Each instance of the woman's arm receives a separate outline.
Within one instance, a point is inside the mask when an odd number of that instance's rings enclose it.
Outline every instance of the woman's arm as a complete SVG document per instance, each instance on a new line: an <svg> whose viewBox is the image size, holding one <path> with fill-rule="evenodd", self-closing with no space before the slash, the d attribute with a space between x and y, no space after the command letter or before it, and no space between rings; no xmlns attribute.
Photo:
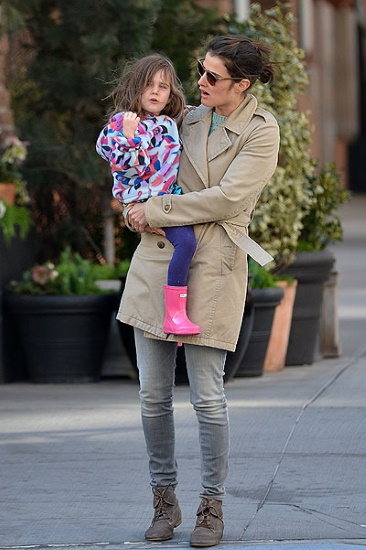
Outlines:
<svg viewBox="0 0 366 550"><path fill-rule="evenodd" d="M253 131L241 150L228 167L219 185L197 191L190 192L181 196L166 195L149 199L143 213L136 214L136 221L141 225L145 220L150 227L158 227L195 224L226 220L233 218L243 211L249 201L258 196L272 175L276 167L278 158L279 136L278 126L274 122L272 125L260 126Z"/></svg>

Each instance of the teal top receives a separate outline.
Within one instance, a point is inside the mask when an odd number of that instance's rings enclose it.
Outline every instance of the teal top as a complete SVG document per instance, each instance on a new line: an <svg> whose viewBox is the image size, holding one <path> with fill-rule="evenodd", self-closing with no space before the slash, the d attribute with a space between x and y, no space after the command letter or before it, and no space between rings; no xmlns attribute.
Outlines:
<svg viewBox="0 0 366 550"><path fill-rule="evenodd" d="M209 136L210 135L227 119L227 116L219 115L214 111L212 111L212 117L211 124L209 132Z"/></svg>

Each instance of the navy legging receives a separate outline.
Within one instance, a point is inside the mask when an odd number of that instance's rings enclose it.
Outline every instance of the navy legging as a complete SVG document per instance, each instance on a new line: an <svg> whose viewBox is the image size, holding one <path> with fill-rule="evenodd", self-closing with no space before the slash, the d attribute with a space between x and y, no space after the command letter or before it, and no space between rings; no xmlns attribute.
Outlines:
<svg viewBox="0 0 366 550"><path fill-rule="evenodd" d="M189 266L195 252L196 246L196 241L194 231L192 226L180 226L178 227L167 227L163 228L167 238L174 247L173 255L169 265L167 283L170 286L186 286L188 277Z"/></svg>

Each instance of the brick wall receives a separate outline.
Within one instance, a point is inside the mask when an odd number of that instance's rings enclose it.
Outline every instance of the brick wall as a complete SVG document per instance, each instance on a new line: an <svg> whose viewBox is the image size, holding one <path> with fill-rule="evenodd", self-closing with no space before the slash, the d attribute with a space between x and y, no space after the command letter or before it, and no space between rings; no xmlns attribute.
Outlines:
<svg viewBox="0 0 366 550"><path fill-rule="evenodd" d="M10 106L10 95L7 86L6 72L7 62L7 57L9 50L9 46L7 36L5 35L0 36L0 140L2 141L7 135L14 135L15 131L13 118Z"/></svg>

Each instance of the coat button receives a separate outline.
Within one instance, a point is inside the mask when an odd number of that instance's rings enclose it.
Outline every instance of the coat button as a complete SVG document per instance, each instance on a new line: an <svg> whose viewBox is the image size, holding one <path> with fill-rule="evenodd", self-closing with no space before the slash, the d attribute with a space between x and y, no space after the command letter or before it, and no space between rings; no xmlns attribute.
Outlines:
<svg viewBox="0 0 366 550"><path fill-rule="evenodd" d="M158 240L157 245L160 249L163 249L165 247L165 243L163 241L159 241Z"/></svg>
<svg viewBox="0 0 366 550"><path fill-rule="evenodd" d="M167 212L171 211L170 210L170 206L169 205L165 205L164 207L164 211Z"/></svg>

